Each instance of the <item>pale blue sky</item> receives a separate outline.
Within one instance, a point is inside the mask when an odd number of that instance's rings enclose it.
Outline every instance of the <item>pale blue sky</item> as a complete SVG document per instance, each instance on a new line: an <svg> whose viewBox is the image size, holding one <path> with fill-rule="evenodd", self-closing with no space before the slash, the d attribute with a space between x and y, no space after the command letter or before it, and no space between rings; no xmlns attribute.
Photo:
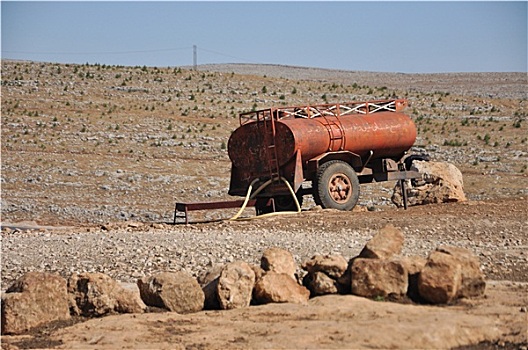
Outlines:
<svg viewBox="0 0 528 350"><path fill-rule="evenodd" d="M505 2L123 2L35 2L1 1L1 37L2 59L18 59L66 63L93 63L156 67L193 65L193 45L197 45L198 64L213 63L263 63L351 70L413 73L440 72L527 72L527 1Z"/></svg>

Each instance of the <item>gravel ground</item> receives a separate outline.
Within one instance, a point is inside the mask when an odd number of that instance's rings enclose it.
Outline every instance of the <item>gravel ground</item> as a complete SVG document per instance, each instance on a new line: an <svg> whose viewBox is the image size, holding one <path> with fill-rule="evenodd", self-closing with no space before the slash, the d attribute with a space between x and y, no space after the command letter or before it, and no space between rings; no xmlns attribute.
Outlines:
<svg viewBox="0 0 528 350"><path fill-rule="evenodd" d="M32 230L5 229L2 234L2 289L6 288L12 281L28 271L41 271L56 272L66 277L73 273L90 272L103 272L122 282L134 282L139 278L157 271L186 271L195 276L210 266L239 260L259 264L263 251L276 245L292 252L298 264L316 254L340 254L348 259L357 255L371 236L380 228L389 223L401 228L406 238L403 255L418 255L425 256L439 245L454 245L470 249L479 256L484 271L490 279L520 281L528 281L527 263L528 233L525 228L528 211L525 198L501 200L413 207L408 210L393 209L375 212L357 212L345 213L332 210L306 211L300 214L245 221L220 221L187 225L116 223L103 226Z"/></svg>
<svg viewBox="0 0 528 350"><path fill-rule="evenodd" d="M290 250L299 263L317 253L340 253L346 258L354 257L376 230L389 222L401 227L407 238L404 254L426 255L439 244L454 244L469 248L478 253L489 278L526 281L526 214L527 178L526 73L413 74L356 72L270 65L226 65L200 66L198 72L167 68L109 67L94 65L62 65L7 61L2 64L2 215L2 227L13 225L17 230L2 230L2 290L28 270L57 272L66 277L73 272L100 271L127 283L158 270L186 270L196 276L209 265L241 259L257 264L264 249L275 245ZM292 105L322 101L322 95L332 101L380 98L393 93L408 98L412 106L408 111L417 125L418 135L413 152L426 152L436 161L450 161L462 171L468 204L414 208L406 212L398 211L390 202L393 182L362 186L359 207L378 211L350 213L307 211L297 216L231 223L215 222L185 226L161 224L171 220L174 202L226 200L231 166L225 145L231 132L238 126L237 112L280 104ZM208 220L229 217L229 212L192 213L193 218ZM33 222L37 229L23 230L22 221ZM44 228L38 225L72 226L66 229Z"/></svg>

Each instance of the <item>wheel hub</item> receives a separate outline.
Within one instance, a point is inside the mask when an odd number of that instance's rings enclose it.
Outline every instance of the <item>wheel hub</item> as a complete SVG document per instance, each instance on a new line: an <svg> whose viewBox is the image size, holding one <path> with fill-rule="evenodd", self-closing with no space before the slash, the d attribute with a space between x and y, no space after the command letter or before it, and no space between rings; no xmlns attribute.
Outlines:
<svg viewBox="0 0 528 350"><path fill-rule="evenodd" d="M350 179L344 174L340 173L339 174L335 174L330 178L328 186L328 190L331 196L335 202L340 203L346 203L352 194L352 187Z"/></svg>

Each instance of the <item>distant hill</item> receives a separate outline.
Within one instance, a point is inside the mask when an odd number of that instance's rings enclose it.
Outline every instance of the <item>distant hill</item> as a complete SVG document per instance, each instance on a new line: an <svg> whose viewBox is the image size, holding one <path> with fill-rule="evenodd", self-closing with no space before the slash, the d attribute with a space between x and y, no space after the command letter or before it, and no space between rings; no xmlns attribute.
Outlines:
<svg viewBox="0 0 528 350"><path fill-rule="evenodd" d="M306 80L324 82L332 82L350 85L355 84L373 86L430 93L439 91L465 95L471 95L489 98L517 98L526 99L527 95L528 78L526 73L445 73L423 74L393 73L339 70L268 64L206 64L197 66L198 70L203 71L220 72L283 78L294 80ZM193 68L188 66L183 68Z"/></svg>

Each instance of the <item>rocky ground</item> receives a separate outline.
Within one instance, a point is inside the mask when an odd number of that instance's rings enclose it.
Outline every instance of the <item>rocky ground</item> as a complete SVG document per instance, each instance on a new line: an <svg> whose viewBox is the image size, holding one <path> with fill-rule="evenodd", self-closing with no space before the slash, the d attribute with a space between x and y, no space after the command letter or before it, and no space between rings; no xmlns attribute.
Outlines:
<svg viewBox="0 0 528 350"><path fill-rule="evenodd" d="M355 299L339 299L343 314L329 316L338 301L325 299L301 310L273 306L231 313L203 313L193 316L158 314L95 320L58 331L47 329L10 340L4 337L2 346L23 348L61 346L66 348L171 347L176 344L192 348L388 347L381 334L391 334L395 347L451 347L478 344L494 347L527 348L526 311L528 290L527 169L526 73L417 75L334 71L272 66L246 72L247 66L212 66L196 72L178 68L124 67L93 65L66 65L2 61L2 290L27 271L54 271L66 277L75 272L99 271L127 284L153 272L184 270L195 276L209 266L236 260L258 263L264 249L276 246L292 251L298 264L315 254L338 253L348 259L356 255L376 230L389 223L401 228L405 236L404 255L424 255L443 243L471 249L480 259L489 283L487 298L445 308L422 309L415 306L384 303L357 305ZM419 128L415 151L426 151L434 160L453 162L463 173L467 202L396 209L390 202L393 183L363 186L358 209L352 212L319 211L308 197L301 214L235 222L219 220L234 215L234 211L192 212L190 225L171 225L174 202L227 199L230 164L225 147L230 133L238 125L237 112L283 104L317 103L392 97L406 97L412 102L408 112ZM460 333L438 323L437 343L424 342L411 335L432 332L428 324L431 319L456 320ZM270 325L297 326L297 332L287 333ZM127 325L144 335L134 337L124 331ZM252 320L246 329L238 323L241 317ZM472 317L484 325L479 333L471 321ZM228 331L234 324L241 329L236 335ZM361 336L382 339L371 343ZM371 333L360 327L372 323ZM320 337L312 337L316 329L323 330ZM244 217L253 216L253 211L247 208Z"/></svg>
<svg viewBox="0 0 528 350"><path fill-rule="evenodd" d="M528 264L526 224L528 209L525 196L517 198L423 206L374 212L367 211L344 213L332 210L305 211L299 214L246 221L223 221L186 225L148 224L133 222L114 223L95 227L75 227L50 230L4 231L2 243L3 262L2 267L2 285L7 285L25 272L38 270L56 272L66 277L73 273L90 272L103 272L122 282L134 282L140 277L158 271L186 271L195 276L212 265L239 260L257 264L265 249L275 246L286 249L293 253L298 264L316 254L339 254L348 259L358 255L367 240L379 229L387 224L392 224L402 229L406 239L404 254L425 256L438 246L454 244L469 249L479 256L485 273L489 279L528 282ZM254 215L247 208L247 216Z"/></svg>

